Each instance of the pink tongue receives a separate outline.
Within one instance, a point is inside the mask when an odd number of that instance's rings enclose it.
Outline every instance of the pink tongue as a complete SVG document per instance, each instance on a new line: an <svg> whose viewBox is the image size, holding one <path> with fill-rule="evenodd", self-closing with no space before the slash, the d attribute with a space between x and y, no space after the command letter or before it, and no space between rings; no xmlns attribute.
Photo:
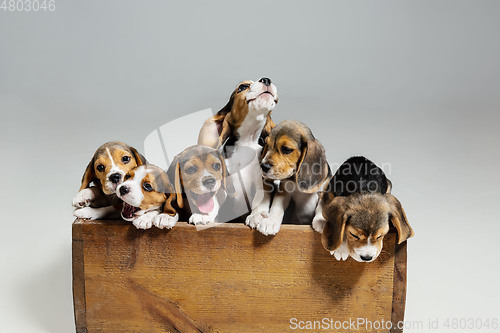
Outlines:
<svg viewBox="0 0 500 333"><path fill-rule="evenodd" d="M205 214L209 213L213 210L214 206L214 202L213 198L212 193L206 193L208 194L198 195L197 197L196 204L200 212Z"/></svg>

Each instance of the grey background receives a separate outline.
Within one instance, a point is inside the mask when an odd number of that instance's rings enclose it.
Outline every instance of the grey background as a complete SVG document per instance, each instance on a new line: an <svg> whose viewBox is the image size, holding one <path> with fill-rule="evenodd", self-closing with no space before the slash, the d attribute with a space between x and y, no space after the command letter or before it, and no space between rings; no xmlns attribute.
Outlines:
<svg viewBox="0 0 500 333"><path fill-rule="evenodd" d="M281 98L274 112L274 120L295 119L305 122L325 145L330 163L340 163L351 155L363 154L378 163L389 163L395 194L402 202L416 235L408 244L408 284L406 320L426 323L438 317L442 325L447 318L490 318L499 315L500 228L497 213L500 196L499 184L500 38L500 1L351 1L298 2L282 1L220 2L57 1L55 13L12 13L0 11L0 128L2 159L1 167L0 320L4 332L69 332L73 330L71 283L71 198L77 191L83 170L97 146L109 140L122 140L141 149L146 135L155 128L182 115L207 108L221 108L238 81L268 76L276 83Z"/></svg>

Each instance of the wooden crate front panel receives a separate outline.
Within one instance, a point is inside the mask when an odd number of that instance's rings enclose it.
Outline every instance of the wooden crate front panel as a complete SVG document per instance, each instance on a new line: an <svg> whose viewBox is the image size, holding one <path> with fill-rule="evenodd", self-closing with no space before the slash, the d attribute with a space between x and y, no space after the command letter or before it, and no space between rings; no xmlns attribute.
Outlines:
<svg viewBox="0 0 500 333"><path fill-rule="evenodd" d="M194 226L179 222L171 231L155 229L139 230L127 223L118 221L76 221L73 226L75 312L78 332L225 332L279 332L290 331L290 320L320 321L327 317L340 321L359 318L375 321L403 320L404 307L406 266L398 267L398 260L406 265L406 257L398 259L395 233L389 233L386 237L381 255L375 262L367 264L359 263L351 259L339 263L321 246L320 235L307 226L284 225L275 237L267 237L241 224L217 224L213 227L198 231ZM399 276L397 281L393 280L396 266Z"/></svg>

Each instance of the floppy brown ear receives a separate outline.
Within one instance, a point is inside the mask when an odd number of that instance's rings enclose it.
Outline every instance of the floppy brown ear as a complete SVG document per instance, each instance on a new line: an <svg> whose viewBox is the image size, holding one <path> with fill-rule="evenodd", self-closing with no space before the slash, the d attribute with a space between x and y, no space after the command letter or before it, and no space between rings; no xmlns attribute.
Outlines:
<svg viewBox="0 0 500 333"><path fill-rule="evenodd" d="M345 230L345 226L347 219L345 200L345 198L341 197L335 197L328 206L325 206L323 210L323 216L327 222L323 230L322 235L322 243L325 249L329 251L334 251L342 244Z"/></svg>
<svg viewBox="0 0 500 333"><path fill-rule="evenodd" d="M175 184L174 182L176 196L177 206L178 204L179 208L183 208L184 206L182 194L182 184L180 168L180 163L176 163L175 168Z"/></svg>
<svg viewBox="0 0 500 333"><path fill-rule="evenodd" d="M266 139L270 134L272 130L276 125L275 124L271 118L271 116L272 110L267 116L266 123L261 133L261 138Z"/></svg>
<svg viewBox="0 0 500 333"><path fill-rule="evenodd" d="M226 192L229 196L234 197L236 196L236 191L233 184L230 176L224 159L222 154L218 149L217 153L219 158L221 162L222 168L223 180L222 178L224 188Z"/></svg>
<svg viewBox="0 0 500 333"><path fill-rule="evenodd" d="M182 183L180 169L180 158L177 154L173 160L167 171L167 175L170 182L170 184L174 184L173 192L176 196L172 195L172 198L176 197L177 204L179 208L183 208L184 206L182 194Z"/></svg>
<svg viewBox="0 0 500 333"><path fill-rule="evenodd" d="M391 222L397 230L398 234L398 244L400 244L408 239L414 235L414 232L409 224L404 211L401 204L396 197L390 194L386 194L387 200L390 206L390 213L389 217Z"/></svg>
<svg viewBox="0 0 500 333"><path fill-rule="evenodd" d="M175 195L175 191L172 186L170 193L166 193L167 197L167 199L163 207L163 213L165 213L171 216L175 216L177 213L173 206L172 205L172 200L174 199Z"/></svg>
<svg viewBox="0 0 500 333"><path fill-rule="evenodd" d="M137 166L139 166L147 163L146 158L135 149L136 148L130 147L131 150L134 157L136 161Z"/></svg>
<svg viewBox="0 0 500 333"><path fill-rule="evenodd" d="M303 146L301 158L299 162L296 174L296 182L300 191L307 193L313 193L318 191L321 187L321 186L331 175L330 169L328 165L323 147L318 140L314 139L305 142Z"/></svg>
<svg viewBox="0 0 500 333"><path fill-rule="evenodd" d="M260 156L259 161L262 161L265 156L267 153L269 146L270 137L268 135L265 139L265 144L263 148Z"/></svg>
<svg viewBox="0 0 500 333"><path fill-rule="evenodd" d="M96 178L94 167L94 158L92 158L90 162L88 164L82 178L81 184L80 191L84 189L89 187L90 183Z"/></svg>

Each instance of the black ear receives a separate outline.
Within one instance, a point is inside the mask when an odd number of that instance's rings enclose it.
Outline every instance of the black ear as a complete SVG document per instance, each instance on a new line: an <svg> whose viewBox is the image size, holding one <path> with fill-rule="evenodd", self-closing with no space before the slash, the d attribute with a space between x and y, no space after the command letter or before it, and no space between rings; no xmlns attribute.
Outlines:
<svg viewBox="0 0 500 333"><path fill-rule="evenodd" d="M414 232L409 224L404 211L401 204L397 198L390 194L385 195L390 206L390 213L389 217L391 222L397 230L398 234L398 244L400 244L406 240L414 235Z"/></svg>
<svg viewBox="0 0 500 333"><path fill-rule="evenodd" d="M322 243L325 249L329 251L334 251L342 244L345 230L345 227L347 219L345 197L335 197L332 201L325 205L323 209L323 216L327 222L323 230L322 237Z"/></svg>
<svg viewBox="0 0 500 333"><path fill-rule="evenodd" d="M135 149L136 148L130 147L130 151L131 150L134 157L136 161L137 166L139 166L147 163L146 158Z"/></svg>
<svg viewBox="0 0 500 333"><path fill-rule="evenodd" d="M318 191L326 180L331 176L331 172L327 162L325 152L323 147L319 141L314 139L303 142L302 154L298 166L296 174L296 182L300 191L307 193L313 193Z"/></svg>
<svg viewBox="0 0 500 333"><path fill-rule="evenodd" d="M82 178L81 184L80 191L84 189L89 187L90 185L96 178L94 167L94 158L92 158L90 162L89 162L83 175Z"/></svg>
<svg viewBox="0 0 500 333"><path fill-rule="evenodd" d="M229 196L234 197L236 196L236 191L233 184L226 165L225 160L222 154L218 149L217 152L219 158L221 162L222 168L223 180L222 178L224 188L226 192Z"/></svg>

